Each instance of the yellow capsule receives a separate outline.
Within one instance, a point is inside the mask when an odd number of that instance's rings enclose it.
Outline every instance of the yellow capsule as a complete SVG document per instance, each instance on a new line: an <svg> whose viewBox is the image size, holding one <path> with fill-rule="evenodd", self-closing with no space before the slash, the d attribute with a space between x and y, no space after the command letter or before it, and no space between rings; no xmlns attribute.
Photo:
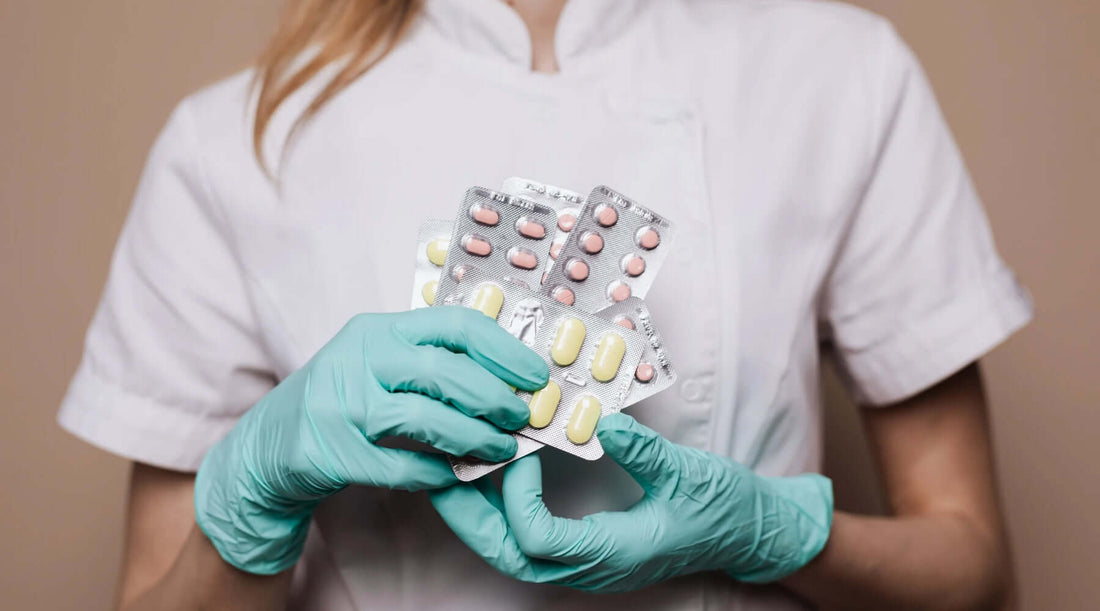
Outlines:
<svg viewBox="0 0 1100 611"><path fill-rule="evenodd" d="M449 248L449 240L445 239L436 239L431 241L427 244L426 251L427 258L433 265L441 267L443 266L447 252Z"/></svg>
<svg viewBox="0 0 1100 611"><path fill-rule="evenodd" d="M498 316L503 303L503 294L500 288L494 284L486 283L478 287L470 306L495 320Z"/></svg>
<svg viewBox="0 0 1100 611"><path fill-rule="evenodd" d="M594 397L587 395L580 397L575 407L566 428L567 439L578 445L586 443L592 436L601 414L601 403Z"/></svg>
<svg viewBox="0 0 1100 611"><path fill-rule="evenodd" d="M590 368L593 378L601 382L607 382L615 378L626 351L626 345L624 339L616 333L607 333L600 341L594 354Z"/></svg>
<svg viewBox="0 0 1100 611"><path fill-rule="evenodd" d="M582 346L586 332L586 328L581 320L572 317L564 320L558 328L550 349L550 355L554 362L560 366L568 366L576 360Z"/></svg>
<svg viewBox="0 0 1100 611"><path fill-rule="evenodd" d="M529 425L535 428L544 428L552 421L561 398L561 390L558 384L552 380L543 388L534 392L529 402L530 416Z"/></svg>
<svg viewBox="0 0 1100 611"><path fill-rule="evenodd" d="M438 285L438 281L433 280L428 282L422 287L421 294L423 299L429 306L433 304L435 298Z"/></svg>

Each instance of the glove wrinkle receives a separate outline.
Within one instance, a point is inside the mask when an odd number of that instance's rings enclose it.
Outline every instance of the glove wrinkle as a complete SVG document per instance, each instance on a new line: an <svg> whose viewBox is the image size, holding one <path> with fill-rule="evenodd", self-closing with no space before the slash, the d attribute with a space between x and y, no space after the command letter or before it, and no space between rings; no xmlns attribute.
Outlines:
<svg viewBox="0 0 1100 611"><path fill-rule="evenodd" d="M227 563L252 573L273 574L290 568L301 553L313 509L324 499L352 483L408 490L449 486L457 480L443 456L377 446L373 442L389 434L403 435L441 449L497 456L515 451L515 440L485 421L503 425L527 419L528 409L501 380L547 377L546 365L539 356L478 312L461 308L442 308L392 314L357 315L300 369L290 374L245 414L230 433L206 454L195 481L195 514L198 525ZM507 525L501 517L496 540L508 540ZM485 516L501 516L498 510L489 504Z"/></svg>
<svg viewBox="0 0 1100 611"><path fill-rule="evenodd" d="M672 443L623 414L611 414L600 422L597 435L608 456L636 479L646 495L626 512L600 512L576 521L552 516L542 500L541 462L534 454L507 466L498 504L488 500L497 494L494 486L459 484L477 493L496 516L473 516L454 503L432 501L445 520L466 543L504 573L526 581L533 580L591 591L610 592L633 590L683 574L707 570L723 570L736 579L760 583L778 580L801 567L816 555L826 542L833 503L828 480L816 474L787 478L766 478L727 458ZM511 525L488 540L478 539L463 523L472 519L492 519ZM514 548L519 556L500 563L491 549Z"/></svg>

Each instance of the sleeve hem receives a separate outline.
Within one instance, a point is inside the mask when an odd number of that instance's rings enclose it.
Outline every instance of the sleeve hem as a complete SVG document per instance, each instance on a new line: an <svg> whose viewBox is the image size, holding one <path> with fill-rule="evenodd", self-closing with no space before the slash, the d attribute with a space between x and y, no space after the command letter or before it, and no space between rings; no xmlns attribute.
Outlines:
<svg viewBox="0 0 1100 611"><path fill-rule="evenodd" d="M100 378L85 359L80 366L69 388L58 415L58 422L61 427L75 436L101 449L134 461L176 471L195 472L208 450L232 429L239 417L186 411L177 406L170 406L129 392Z"/></svg>
<svg viewBox="0 0 1100 611"><path fill-rule="evenodd" d="M1031 299L1009 270L1003 268L985 283L977 284L975 290L953 301L930 316L870 350L862 352L841 353L857 401L868 406L883 406L909 398L939 382L987 353L1029 322L1034 314Z"/></svg>

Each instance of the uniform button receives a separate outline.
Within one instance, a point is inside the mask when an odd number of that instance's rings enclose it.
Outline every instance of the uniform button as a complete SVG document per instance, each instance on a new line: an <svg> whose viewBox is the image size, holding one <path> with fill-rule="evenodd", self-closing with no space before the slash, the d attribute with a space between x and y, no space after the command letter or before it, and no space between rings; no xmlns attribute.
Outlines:
<svg viewBox="0 0 1100 611"><path fill-rule="evenodd" d="M683 399L690 402L698 402L702 400L707 396L709 389L709 381L698 378L691 378L683 381L680 386L680 394Z"/></svg>

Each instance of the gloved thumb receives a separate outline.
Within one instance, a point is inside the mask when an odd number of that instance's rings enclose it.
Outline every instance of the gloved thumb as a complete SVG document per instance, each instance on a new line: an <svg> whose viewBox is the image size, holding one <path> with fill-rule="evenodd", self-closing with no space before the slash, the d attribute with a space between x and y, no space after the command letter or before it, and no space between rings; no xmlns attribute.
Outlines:
<svg viewBox="0 0 1100 611"><path fill-rule="evenodd" d="M640 424L630 416L620 413L615 413L604 416L598 424L597 436L606 454L632 476L647 492L676 478L677 474L675 455L676 447L655 431Z"/></svg>

